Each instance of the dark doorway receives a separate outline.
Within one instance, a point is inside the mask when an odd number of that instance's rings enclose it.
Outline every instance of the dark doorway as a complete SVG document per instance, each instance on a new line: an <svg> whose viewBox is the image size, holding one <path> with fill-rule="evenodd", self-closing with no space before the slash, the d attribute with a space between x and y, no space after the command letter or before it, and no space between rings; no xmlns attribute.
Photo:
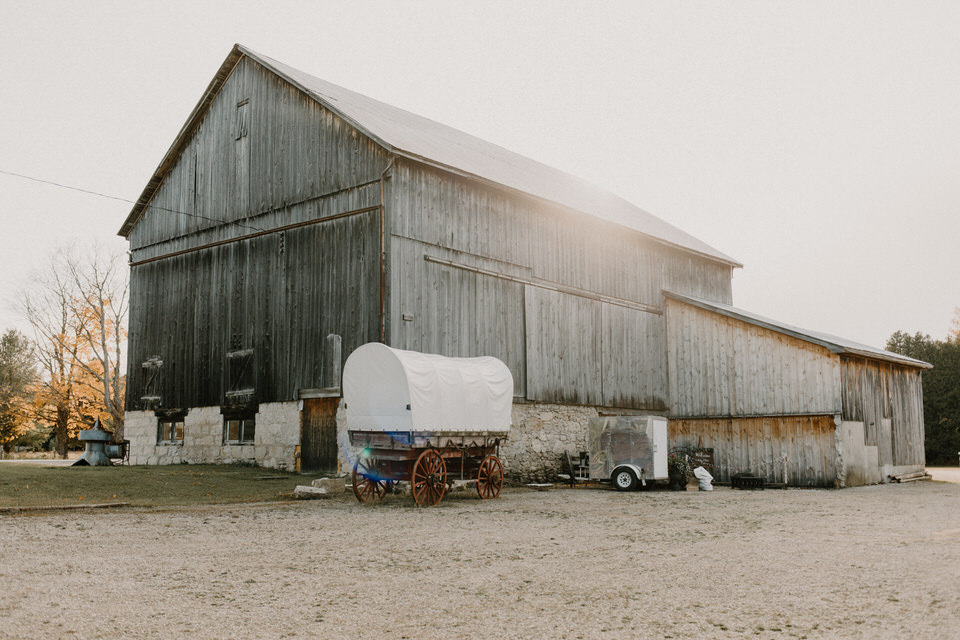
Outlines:
<svg viewBox="0 0 960 640"><path fill-rule="evenodd" d="M336 472L338 456L336 414L339 398L331 397L329 398L307 398L302 400L303 404L301 415L301 439L300 468L301 472L317 473Z"/></svg>

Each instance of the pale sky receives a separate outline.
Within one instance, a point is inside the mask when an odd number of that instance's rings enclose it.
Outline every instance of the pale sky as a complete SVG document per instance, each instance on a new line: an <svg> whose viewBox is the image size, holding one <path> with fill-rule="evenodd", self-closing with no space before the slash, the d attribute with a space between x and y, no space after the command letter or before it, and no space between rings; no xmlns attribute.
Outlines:
<svg viewBox="0 0 960 640"><path fill-rule="evenodd" d="M927 1L523 2L107 2L48 2L0 3L0 169L135 201L234 42L326 80L436 120L587 179L625 198L745 264L734 276L734 305L784 322L879 346L897 329L944 338L960 293L960 3ZM41 269L55 247L71 243L126 249L116 234L132 205L0 174L0 329L25 326L12 305L32 270Z"/></svg>

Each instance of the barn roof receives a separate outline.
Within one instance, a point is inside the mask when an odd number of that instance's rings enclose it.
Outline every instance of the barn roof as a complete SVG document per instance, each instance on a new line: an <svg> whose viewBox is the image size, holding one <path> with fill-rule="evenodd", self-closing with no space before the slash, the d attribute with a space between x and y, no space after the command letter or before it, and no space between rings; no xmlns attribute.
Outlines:
<svg viewBox="0 0 960 640"><path fill-rule="evenodd" d="M663 242L736 267L742 266L739 262L676 227L617 196L596 187L576 177L453 128L340 87L288 66L238 44L234 46L143 192L118 233L127 237L230 73L243 56L248 57L294 85L394 154L462 175L528 194L637 231Z"/></svg>
<svg viewBox="0 0 960 640"><path fill-rule="evenodd" d="M764 328L824 347L833 353L856 356L924 369L933 368L931 364L896 353L861 344L844 338L799 328L749 312L739 308L716 302L665 291L664 295L668 298L676 300L760 327Z"/></svg>

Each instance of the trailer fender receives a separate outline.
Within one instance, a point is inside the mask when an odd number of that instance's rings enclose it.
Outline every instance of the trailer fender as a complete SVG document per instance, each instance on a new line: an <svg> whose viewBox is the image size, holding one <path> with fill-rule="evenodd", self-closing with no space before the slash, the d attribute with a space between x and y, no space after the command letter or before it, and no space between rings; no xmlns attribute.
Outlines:
<svg viewBox="0 0 960 640"><path fill-rule="evenodd" d="M617 490L622 491L628 491L636 489L639 483L646 486L646 477L645 470L632 463L623 463L615 467L611 475L611 481Z"/></svg>

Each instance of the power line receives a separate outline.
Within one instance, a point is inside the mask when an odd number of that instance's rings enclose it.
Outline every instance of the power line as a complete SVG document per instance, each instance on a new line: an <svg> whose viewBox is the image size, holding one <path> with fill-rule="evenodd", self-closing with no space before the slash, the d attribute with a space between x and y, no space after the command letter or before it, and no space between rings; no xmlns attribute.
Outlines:
<svg viewBox="0 0 960 640"><path fill-rule="evenodd" d="M104 198L123 202L131 204L137 204L137 202L129 199L110 195L94 191L55 182L6 170L0 168L0 173L33 181L57 187L75 191ZM257 231L264 231L264 229L237 221L230 221L213 218L199 214L185 212L151 204L146 207L204 220L224 224L231 224Z"/></svg>

